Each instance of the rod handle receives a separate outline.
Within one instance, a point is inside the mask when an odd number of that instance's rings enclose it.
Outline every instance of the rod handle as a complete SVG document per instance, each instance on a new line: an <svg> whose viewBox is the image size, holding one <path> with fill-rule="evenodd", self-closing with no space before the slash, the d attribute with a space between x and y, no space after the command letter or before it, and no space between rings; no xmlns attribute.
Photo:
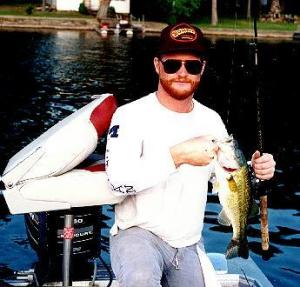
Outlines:
<svg viewBox="0 0 300 287"><path fill-rule="evenodd" d="M262 250L265 251L269 250L269 235L268 220L267 195L263 195L261 196L260 197L260 210L261 228L261 242Z"/></svg>

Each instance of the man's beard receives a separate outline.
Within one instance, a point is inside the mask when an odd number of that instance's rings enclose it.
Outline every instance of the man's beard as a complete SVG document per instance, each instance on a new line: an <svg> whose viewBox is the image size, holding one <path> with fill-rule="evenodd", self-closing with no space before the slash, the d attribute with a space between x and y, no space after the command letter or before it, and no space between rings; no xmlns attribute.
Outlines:
<svg viewBox="0 0 300 287"><path fill-rule="evenodd" d="M184 100L193 95L198 86L200 81L193 81L189 79L180 79L182 80L176 79L169 79L160 78L160 83L164 90L172 97L178 100ZM190 84L190 88L186 89L174 88L172 85L173 81L174 82L176 81L180 82L181 81L185 83L189 83Z"/></svg>

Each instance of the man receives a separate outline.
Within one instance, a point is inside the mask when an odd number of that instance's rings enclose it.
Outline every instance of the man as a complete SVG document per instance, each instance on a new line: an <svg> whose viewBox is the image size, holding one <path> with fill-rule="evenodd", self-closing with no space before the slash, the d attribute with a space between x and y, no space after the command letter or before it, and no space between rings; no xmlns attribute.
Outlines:
<svg viewBox="0 0 300 287"><path fill-rule="evenodd" d="M213 170L212 160L218 148L213 139L223 139L227 134L224 124L217 113L193 99L193 95L199 84L205 68L205 62L201 56L204 51L203 35L200 29L184 23L168 26L162 31L157 55L154 59L154 66L159 78L157 91L136 101L118 108L113 117L108 137L106 156L106 168L110 184L115 193L124 196L124 200L115 207L115 223L111 231L111 257L112 267L120 286L150 286L195 287L204 286L204 277L198 255L199 249L203 250L201 238L207 194L207 186ZM268 180L274 175L275 163L272 156L268 154L261 155L256 151L251 159L257 178Z"/></svg>

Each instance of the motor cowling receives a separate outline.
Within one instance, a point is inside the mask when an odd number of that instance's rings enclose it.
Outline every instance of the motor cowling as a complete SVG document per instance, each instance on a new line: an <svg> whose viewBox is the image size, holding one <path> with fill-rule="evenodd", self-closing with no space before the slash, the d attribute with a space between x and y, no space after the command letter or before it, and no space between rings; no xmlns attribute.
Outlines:
<svg viewBox="0 0 300 287"><path fill-rule="evenodd" d="M38 257L38 261L36 265L35 270L40 282L62 280L63 241L64 221L65 214L72 214L74 217L74 233L72 243L72 255L71 272L73 280L81 280L91 278L93 267L93 259L99 257L101 248L100 244L101 228L101 207L96 207L80 208L76 208L66 211L43 212L24 214L27 234L31 246L36 252Z"/></svg>

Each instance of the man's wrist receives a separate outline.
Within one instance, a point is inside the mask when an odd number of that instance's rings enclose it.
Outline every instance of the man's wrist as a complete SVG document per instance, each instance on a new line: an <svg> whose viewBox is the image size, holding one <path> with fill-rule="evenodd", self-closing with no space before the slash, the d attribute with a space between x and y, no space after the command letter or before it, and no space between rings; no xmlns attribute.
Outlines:
<svg viewBox="0 0 300 287"><path fill-rule="evenodd" d="M181 150L179 145L176 145L172 147L171 146L170 151L171 155L173 159L174 163L177 169L183 162L183 159Z"/></svg>

